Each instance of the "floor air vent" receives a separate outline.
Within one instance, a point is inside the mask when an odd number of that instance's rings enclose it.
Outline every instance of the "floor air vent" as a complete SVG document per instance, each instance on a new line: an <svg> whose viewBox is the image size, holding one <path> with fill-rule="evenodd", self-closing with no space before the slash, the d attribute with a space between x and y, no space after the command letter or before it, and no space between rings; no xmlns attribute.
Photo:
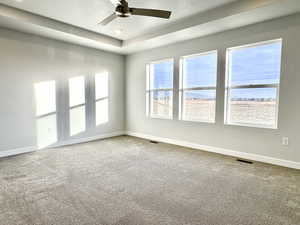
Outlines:
<svg viewBox="0 0 300 225"><path fill-rule="evenodd" d="M150 140L150 143L154 144L158 144L158 142L156 141Z"/></svg>
<svg viewBox="0 0 300 225"><path fill-rule="evenodd" d="M247 160L241 159L237 159L238 162L240 162L248 164L253 164L253 162Z"/></svg>

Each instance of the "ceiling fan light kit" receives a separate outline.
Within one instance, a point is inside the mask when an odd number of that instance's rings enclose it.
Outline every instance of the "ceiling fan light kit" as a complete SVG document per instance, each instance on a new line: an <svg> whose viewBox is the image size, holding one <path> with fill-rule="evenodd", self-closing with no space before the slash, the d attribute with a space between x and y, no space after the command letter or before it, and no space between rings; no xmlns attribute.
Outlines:
<svg viewBox="0 0 300 225"><path fill-rule="evenodd" d="M100 22L99 25L103 25L102 26L106 25L118 17L124 18L128 17L132 15L143 16L156 17L158 18L169 19L171 15L171 11L160 10L154 9L134 8L130 8L127 1L125 0L110 0L115 7L115 12Z"/></svg>

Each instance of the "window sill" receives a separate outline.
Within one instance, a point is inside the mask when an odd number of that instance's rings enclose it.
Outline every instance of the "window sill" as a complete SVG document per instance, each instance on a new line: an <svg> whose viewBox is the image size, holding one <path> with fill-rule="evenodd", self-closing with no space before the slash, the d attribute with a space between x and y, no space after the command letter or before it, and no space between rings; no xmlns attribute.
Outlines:
<svg viewBox="0 0 300 225"><path fill-rule="evenodd" d="M243 127L256 128L263 129L278 130L278 126L274 126L260 125L255 124L239 123L231 123L225 122L224 125L227 126L238 126Z"/></svg>
<svg viewBox="0 0 300 225"><path fill-rule="evenodd" d="M179 121L189 122L202 123L211 124L215 124L215 121L209 121L199 120L195 120L189 119L191 120L185 119L179 119Z"/></svg>
<svg viewBox="0 0 300 225"><path fill-rule="evenodd" d="M173 117L169 117L155 116L148 116L149 119L156 119L169 120L173 120Z"/></svg>

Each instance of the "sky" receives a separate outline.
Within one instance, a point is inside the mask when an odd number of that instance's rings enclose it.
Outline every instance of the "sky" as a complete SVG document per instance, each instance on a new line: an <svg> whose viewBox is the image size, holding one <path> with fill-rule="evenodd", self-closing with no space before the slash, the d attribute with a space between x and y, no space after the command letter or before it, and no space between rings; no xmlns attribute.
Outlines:
<svg viewBox="0 0 300 225"><path fill-rule="evenodd" d="M280 75L281 49L281 41L268 44L250 47L251 48L240 48L229 50L229 65L230 85L236 85L263 84L275 84L279 83ZM216 86L217 62L217 53L213 53L185 58L183 64L183 84L184 88L211 86ZM154 75L151 76L151 88L172 88L173 84L173 61L165 61L157 64L153 64L152 70ZM256 88L254 89L238 89L232 90L230 94L232 98L276 98L276 88ZM209 99L215 97L214 91L191 91L186 93L186 96Z"/></svg>

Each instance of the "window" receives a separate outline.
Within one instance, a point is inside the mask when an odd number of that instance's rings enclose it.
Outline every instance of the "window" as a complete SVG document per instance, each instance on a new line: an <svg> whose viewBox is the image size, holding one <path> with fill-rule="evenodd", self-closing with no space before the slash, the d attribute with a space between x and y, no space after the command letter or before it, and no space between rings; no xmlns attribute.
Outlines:
<svg viewBox="0 0 300 225"><path fill-rule="evenodd" d="M151 63L147 65L147 82L146 99L147 105L146 109L147 115L153 118L172 119L173 117L173 108L172 110L173 104L173 60L171 59Z"/></svg>
<svg viewBox="0 0 300 225"><path fill-rule="evenodd" d="M241 47L231 48L227 50L227 68L226 103L225 124L231 124L271 128L277 128L277 119L278 103L280 76L282 40L274 40Z"/></svg>
<svg viewBox="0 0 300 225"><path fill-rule="evenodd" d="M70 136L72 136L80 133L85 131L86 127L85 106L85 80L84 76L80 76L78 77L70 78L69 81L69 96L70 126Z"/></svg>
<svg viewBox="0 0 300 225"><path fill-rule="evenodd" d="M215 113L216 91L217 63L217 51L213 51L211 52L203 53L195 55L182 57L180 61L181 70L180 73L180 83L179 87L180 93L180 102L179 119L189 121L194 121L215 123Z"/></svg>
<svg viewBox="0 0 300 225"><path fill-rule="evenodd" d="M109 102L109 79L108 74L109 73L105 72L100 74L96 74L95 79L95 95L96 115L96 126L106 123L109 121L109 106L108 108Z"/></svg>
<svg viewBox="0 0 300 225"><path fill-rule="evenodd" d="M56 103L56 85L55 81L48 81L46 82L41 82L34 85L35 92L36 114L36 118L37 140L37 145L39 149L46 147L57 142L57 126Z"/></svg>

